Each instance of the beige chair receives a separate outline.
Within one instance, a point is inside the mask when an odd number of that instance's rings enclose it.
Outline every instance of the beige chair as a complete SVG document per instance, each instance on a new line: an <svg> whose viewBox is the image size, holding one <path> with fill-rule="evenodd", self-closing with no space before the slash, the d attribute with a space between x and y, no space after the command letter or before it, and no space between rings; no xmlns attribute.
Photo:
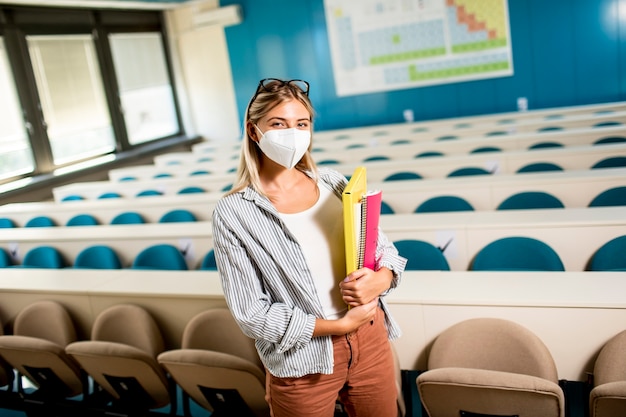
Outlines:
<svg viewBox="0 0 626 417"><path fill-rule="evenodd" d="M22 375L28 378L37 388L35 392L28 396L20 389L22 395L46 402L75 396L87 393L87 380L76 362L65 353L65 347L76 340L76 331L72 320L68 312L60 303L53 301L39 301L31 304L21 310L15 319L13 334L0 336L0 355L14 368Z"/></svg>
<svg viewBox="0 0 626 417"><path fill-rule="evenodd" d="M112 409L125 413L129 412L138 413L171 405L172 410L176 409L175 398L173 394L174 384L169 381L163 369L156 360L157 355L164 350L164 343L161 332L152 316L142 307L131 304L121 304L112 306L98 314L93 325L90 340L76 342L67 346L66 350L94 380L101 389L103 396L102 406L112 400Z"/></svg>
<svg viewBox="0 0 626 417"><path fill-rule="evenodd" d="M10 387L5 391L9 394L12 390L12 384L14 380L14 376L13 367L9 364L0 356L0 387ZM0 339L4 334L4 328L0 322Z"/></svg>
<svg viewBox="0 0 626 417"><path fill-rule="evenodd" d="M590 394L590 413L591 417L622 417L626 416L626 330L621 332L612 338L603 346L595 363L594 370L594 387Z"/></svg>
<svg viewBox="0 0 626 417"><path fill-rule="evenodd" d="M215 308L200 313L190 320L185 328L180 349L168 351L160 354L157 359L166 369L186 394L201 406L217 415L231 415L241 417L269 417L269 407L265 399L265 372L256 350L253 340L244 335L228 310L221 308Z"/></svg>
<svg viewBox="0 0 626 417"><path fill-rule="evenodd" d="M429 353L428 370L418 376L416 381L421 400L430 417L458 417L484 414L488 415L530 417L563 417L565 409L564 393L558 384L558 374L553 358L544 343L533 333L524 327L511 321L494 318L476 318L457 323L444 331L436 338Z"/></svg>

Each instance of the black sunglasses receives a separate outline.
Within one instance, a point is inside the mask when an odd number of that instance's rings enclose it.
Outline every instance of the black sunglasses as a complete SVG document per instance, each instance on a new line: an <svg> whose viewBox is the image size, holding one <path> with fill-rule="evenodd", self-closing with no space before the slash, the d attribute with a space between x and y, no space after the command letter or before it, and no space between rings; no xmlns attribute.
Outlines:
<svg viewBox="0 0 626 417"><path fill-rule="evenodd" d="M297 79L289 80L284 80L273 78L267 78L260 80L254 95L250 101L248 105L248 119L249 117L249 111L250 107L253 103L257 97L259 93L263 91L268 92L274 92L281 88L286 86L297 89L307 96L309 92L309 83L306 81Z"/></svg>

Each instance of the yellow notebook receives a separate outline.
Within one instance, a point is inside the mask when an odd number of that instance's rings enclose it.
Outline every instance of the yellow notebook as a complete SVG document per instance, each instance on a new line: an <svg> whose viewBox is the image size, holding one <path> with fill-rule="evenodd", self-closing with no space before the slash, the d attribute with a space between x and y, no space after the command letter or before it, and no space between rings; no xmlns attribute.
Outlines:
<svg viewBox="0 0 626 417"><path fill-rule="evenodd" d="M346 273L349 274L359 269L359 244L361 213L361 200L363 196L367 191L366 169L362 166L356 168L349 182L345 188L342 195L344 227L344 234L346 258Z"/></svg>

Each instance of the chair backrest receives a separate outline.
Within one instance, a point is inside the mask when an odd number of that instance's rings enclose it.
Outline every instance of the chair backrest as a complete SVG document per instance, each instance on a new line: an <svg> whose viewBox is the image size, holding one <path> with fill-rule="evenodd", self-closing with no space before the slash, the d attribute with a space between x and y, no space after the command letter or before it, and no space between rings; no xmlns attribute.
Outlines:
<svg viewBox="0 0 626 417"><path fill-rule="evenodd" d="M589 267L589 271L626 271L626 234L615 238L607 242L598 249L592 256Z"/></svg>
<svg viewBox="0 0 626 417"><path fill-rule="evenodd" d="M94 226L99 224L98 220L92 215L88 214L78 214L69 219L66 223L66 226Z"/></svg>
<svg viewBox="0 0 626 417"><path fill-rule="evenodd" d="M626 156L615 156L613 157L609 157L595 163L591 168L591 169L614 168L622 167L626 167Z"/></svg>
<svg viewBox="0 0 626 417"><path fill-rule="evenodd" d="M548 162L538 162L536 163L531 163L526 165L522 167L515 172L519 173L543 172L564 171L562 167L554 163Z"/></svg>
<svg viewBox="0 0 626 417"><path fill-rule="evenodd" d="M260 359L255 346L254 340L244 334L236 322L229 310L225 308L213 308L202 312L193 317L187 324L183 333L181 345L182 349L201 349L227 353L247 360L255 364L261 369L263 369L263 365Z"/></svg>
<svg viewBox="0 0 626 417"><path fill-rule="evenodd" d="M540 338L528 329L517 323L508 320L497 318L476 318L463 321L453 325L442 332L435 340L430 351L428 361L428 369L447 368L451 367L481 369L535 376L558 384L558 372L553 358L549 350Z"/></svg>
<svg viewBox="0 0 626 417"><path fill-rule="evenodd" d="M116 304L106 309L99 313L94 321L91 333L91 340L96 341L102 341L118 343L132 346L149 354L150 356L155 357L164 350L164 341L160 329L152 316L147 310L140 306L133 304Z"/></svg>
<svg viewBox="0 0 626 417"><path fill-rule="evenodd" d="M90 246L82 250L77 256L73 265L74 268L97 269L122 269L122 264L118 255L112 247L105 245L93 245L95 246Z"/></svg>
<svg viewBox="0 0 626 417"><path fill-rule="evenodd" d="M184 209L176 209L170 211L166 213L159 219L159 223L178 222L193 222L197 220L195 215L191 211Z"/></svg>
<svg viewBox="0 0 626 417"><path fill-rule="evenodd" d="M79 366L65 351L66 346L74 342L77 338L76 332L72 318L64 306L55 301L42 300L34 302L21 310L15 318L13 334L6 336L0 336L0 354L5 359L21 374L27 377L37 386L37 390L31 394L45 405L48 399L72 397L87 392L87 382L81 373Z"/></svg>
<svg viewBox="0 0 626 417"><path fill-rule="evenodd" d="M77 201L84 200L84 197L80 195L67 195L61 199L61 202L73 201Z"/></svg>
<svg viewBox="0 0 626 417"><path fill-rule="evenodd" d="M25 336L44 339L63 347L76 340L77 336L73 321L69 313L63 305L58 302L49 300L35 302L27 306L20 311L15 319L13 334L21 336Z"/></svg>
<svg viewBox="0 0 626 417"><path fill-rule="evenodd" d="M437 157L441 157L445 155L442 152L438 151L425 151L415 155L415 158Z"/></svg>
<svg viewBox="0 0 626 417"><path fill-rule="evenodd" d="M12 219L6 218L0 218L0 228L13 228L16 226L14 221Z"/></svg>
<svg viewBox="0 0 626 417"><path fill-rule="evenodd" d="M546 192L540 191L530 191L526 192L522 192L511 195L503 201L497 206L497 210L508 210L531 209L542 209L565 208L564 204L556 197Z"/></svg>
<svg viewBox="0 0 626 417"><path fill-rule="evenodd" d="M599 139L592 143L595 145L611 144L618 143L622 143L626 142L626 137L622 136L607 136L609 137L604 137Z"/></svg>
<svg viewBox="0 0 626 417"><path fill-rule="evenodd" d="M179 249L172 245L168 244L157 244L143 249L134 259L131 267L135 269L150 269L173 270L187 270L188 268L186 261Z"/></svg>
<svg viewBox="0 0 626 417"><path fill-rule="evenodd" d="M99 199L119 198L123 197L122 196L122 195L116 192L106 192L96 197Z"/></svg>
<svg viewBox="0 0 626 417"><path fill-rule="evenodd" d="M512 236L499 239L488 244L477 253L469 270L481 271L564 271L563 263L557 253L549 246L543 242L533 238L517 236Z"/></svg>
<svg viewBox="0 0 626 417"><path fill-rule="evenodd" d="M422 179L422 176L416 173L412 172L396 172L398 173L391 174L383 179L383 181L394 181L409 180Z"/></svg>
<svg viewBox="0 0 626 417"><path fill-rule="evenodd" d="M55 221L51 218L47 216L37 216L28 220L25 224L24 226L27 227L55 227L56 225Z"/></svg>
<svg viewBox="0 0 626 417"><path fill-rule="evenodd" d="M395 212L391 206L387 203L385 201L381 201L381 208L380 213L381 215L386 214L394 214Z"/></svg>
<svg viewBox="0 0 626 417"><path fill-rule="evenodd" d="M478 167L465 167L454 170L447 175L449 177L469 176L480 175L490 175L491 173L485 169Z"/></svg>
<svg viewBox="0 0 626 417"><path fill-rule="evenodd" d="M60 252L55 248L51 246L40 246L31 249L26 253L22 262L22 266L26 267L43 268L49 268L58 269L63 268L68 265Z"/></svg>
<svg viewBox="0 0 626 417"><path fill-rule="evenodd" d="M596 386L619 381L626 381L626 329L613 337L604 344L594 364L594 385Z"/></svg>
<svg viewBox="0 0 626 417"><path fill-rule="evenodd" d="M407 239L393 242L396 248L401 256L407 259L406 270L442 270L446 271L451 269L443 253L440 249L429 243L424 241Z"/></svg>
<svg viewBox="0 0 626 417"><path fill-rule="evenodd" d="M117 215L112 219L110 223L111 225L128 224L141 224L146 223L145 219L140 213L134 212L124 212Z"/></svg>
<svg viewBox="0 0 626 417"><path fill-rule="evenodd" d="M4 248L0 248L0 268L3 268L8 267L13 265L13 261L10 255Z"/></svg>
<svg viewBox="0 0 626 417"><path fill-rule="evenodd" d="M200 187L194 186L188 186L190 187L185 187L181 189L176 193L179 194L184 194L201 193L205 193L206 191L205 189Z"/></svg>
<svg viewBox="0 0 626 417"><path fill-rule="evenodd" d="M560 148L564 147L564 145L560 143L556 142L546 141L547 142L542 142L536 143L532 145L527 149L532 150L543 149L552 148Z"/></svg>
<svg viewBox="0 0 626 417"><path fill-rule="evenodd" d="M471 204L464 199L457 196L449 196L438 196L430 198L419 205L415 210L416 213L448 212L457 211L473 211L474 209Z"/></svg>
<svg viewBox="0 0 626 417"><path fill-rule="evenodd" d="M210 249L207 253L203 258L200 267L201 270L217 270L217 266L216 262L214 249Z"/></svg>
<svg viewBox="0 0 626 417"><path fill-rule="evenodd" d="M163 192L157 190L149 189L147 190L143 190L137 193L136 196L136 197L155 196L159 196L163 195Z"/></svg>
<svg viewBox="0 0 626 417"><path fill-rule="evenodd" d="M476 148L470 151L470 154L484 153L495 152L502 152L502 149L499 148L494 146L486 146L482 147Z"/></svg>
<svg viewBox="0 0 626 417"><path fill-rule="evenodd" d="M600 193L589 203L589 207L619 206L626 206L626 186L622 186L611 188Z"/></svg>

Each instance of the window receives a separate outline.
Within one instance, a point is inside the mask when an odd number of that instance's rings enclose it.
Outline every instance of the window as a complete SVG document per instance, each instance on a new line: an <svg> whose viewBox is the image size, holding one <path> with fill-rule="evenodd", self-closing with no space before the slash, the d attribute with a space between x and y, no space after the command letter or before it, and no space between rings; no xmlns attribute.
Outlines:
<svg viewBox="0 0 626 417"><path fill-rule="evenodd" d="M47 131L55 165L60 165L113 151L116 145L106 101L101 75L91 35L56 35L54 36L27 36L27 42Z"/></svg>
<svg viewBox="0 0 626 417"><path fill-rule="evenodd" d="M161 37L159 33L134 33L130 34L110 34L109 38L120 94L125 122L129 143L133 145L157 138L170 136L176 134L179 130L173 93L165 63L165 55Z"/></svg>
<svg viewBox="0 0 626 417"><path fill-rule="evenodd" d="M17 95L4 44L4 39L0 36L0 152L0 179L16 176L32 172L34 168L34 162L20 104Z"/></svg>

